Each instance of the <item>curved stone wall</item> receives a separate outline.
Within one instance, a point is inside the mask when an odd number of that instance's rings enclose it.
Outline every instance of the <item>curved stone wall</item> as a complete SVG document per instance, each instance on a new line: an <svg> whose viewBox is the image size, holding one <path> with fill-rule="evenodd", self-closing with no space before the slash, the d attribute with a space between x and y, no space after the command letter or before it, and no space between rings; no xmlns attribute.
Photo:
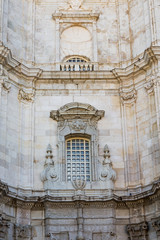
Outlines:
<svg viewBox="0 0 160 240"><path fill-rule="evenodd" d="M0 239L7 240L19 240L23 239L44 240L54 239L59 240L101 240L112 239L155 240L159 240L160 192L160 76L159 16L158 12L159 0L152 1L146 0L93 1L59 1L44 0L32 1L8 1L0 1L1 21L0 70ZM67 181L68 172L67 139L85 138L90 144L90 181L79 179ZM85 62L65 62L65 59L73 59L72 55L77 57L76 46L72 54L71 42L67 43L70 51L61 59L61 46L66 47L59 39L66 30L75 28L88 30L89 36L89 48L80 54ZM84 36L80 40L81 46L87 46ZM89 56L84 55L89 49ZM65 38L66 42L71 38Z"/></svg>
<svg viewBox="0 0 160 240"><path fill-rule="evenodd" d="M94 28L94 35L97 39L97 60L100 64L99 67L101 70L112 69L115 67L126 66L132 62L134 58L139 58L147 48L158 43L160 38L158 29L159 29L158 1L153 2L148 0L144 0L140 1L136 0L129 1L126 0L93 2L87 1L82 3L81 12L85 14L88 12L99 13L99 18L97 22L97 32ZM1 40L10 50L11 48L14 57L19 60L30 66L35 64L45 69L55 69L57 42L57 27L55 19L52 19L52 15L57 11L62 12L69 11L73 12L67 1L30 1L19 1L2 1L2 5L1 9L2 15L1 19L2 25L1 36ZM85 23L85 26L89 28L90 23ZM63 22L62 18L59 22Z"/></svg>

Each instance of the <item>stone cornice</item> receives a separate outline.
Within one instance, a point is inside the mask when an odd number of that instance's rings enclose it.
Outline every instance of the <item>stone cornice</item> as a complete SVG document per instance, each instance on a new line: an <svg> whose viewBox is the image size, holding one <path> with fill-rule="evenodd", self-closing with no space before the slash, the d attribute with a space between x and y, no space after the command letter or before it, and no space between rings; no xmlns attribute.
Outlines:
<svg viewBox="0 0 160 240"><path fill-rule="evenodd" d="M104 111L102 110L98 110L96 109L92 106L88 104L79 103L77 102L73 102L75 103L71 103L67 104L59 109L54 111L54 110L50 112L50 118L57 121L69 119L71 120L82 117L82 118L93 119L98 121L99 120L103 117L104 117Z"/></svg>
<svg viewBox="0 0 160 240"><path fill-rule="evenodd" d="M9 205L32 209L30 208L43 208L46 203L53 205L66 205L70 204L74 205L77 202L81 202L84 206L88 206L92 205L108 207L112 205L117 208L131 208L138 205L142 204L147 204L151 202L153 202L159 199L160 197L160 178L159 180L153 183L148 191L141 192L141 193L128 196L119 196L115 194L111 196L101 197L94 197L84 195L74 196L63 196L61 197L53 196L53 193L50 194L48 191L43 192L43 194L41 190L41 196L40 197L40 192L38 197L38 192L34 191L34 193L30 190L31 195L26 197L23 191L23 195L16 193L16 191L11 191L9 187L4 183L0 181L0 201L5 204Z"/></svg>
<svg viewBox="0 0 160 240"><path fill-rule="evenodd" d="M76 18L77 19L81 22L82 21L86 22L85 21L90 19L92 20L96 20L97 21L99 17L99 15L101 14L87 11L79 11L75 12L74 10L74 12L70 11L63 11L61 12L56 12L52 15L53 19L72 19L73 22Z"/></svg>
<svg viewBox="0 0 160 240"><path fill-rule="evenodd" d="M41 75L42 71L41 69L37 68L30 68L19 62L15 59L12 56L11 50L10 50L6 47L2 45L0 47L0 62L7 70L12 71L18 75L24 76L23 77L28 79L33 80Z"/></svg>
<svg viewBox="0 0 160 240"><path fill-rule="evenodd" d="M0 64L2 64L8 71L12 72L17 75L23 77L24 79L33 81L40 80L46 80L44 79L53 80L57 80L61 79L66 80L70 79L77 80L75 79L84 80L90 79L101 80L99 79L115 80L119 82L128 78L128 79L134 75L137 74L142 71L146 71L147 67L148 69L152 63L159 60L160 58L160 47L158 46L153 46L145 50L144 54L142 58L135 61L133 59L133 63L125 68L116 68L112 70L108 71L104 71L82 72L72 72L50 71L46 71L39 68L28 67L23 64L12 57L11 50L10 50L6 47L2 45L0 45ZM159 69L155 69L156 72Z"/></svg>

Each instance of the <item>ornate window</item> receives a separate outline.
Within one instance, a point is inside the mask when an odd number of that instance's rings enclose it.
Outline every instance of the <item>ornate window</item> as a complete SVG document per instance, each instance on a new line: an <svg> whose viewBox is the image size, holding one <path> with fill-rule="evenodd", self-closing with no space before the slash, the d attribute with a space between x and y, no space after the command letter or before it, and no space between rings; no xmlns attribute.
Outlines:
<svg viewBox="0 0 160 240"><path fill-rule="evenodd" d="M85 138L70 138L66 140L66 159L67 169L66 167L67 173L66 172L67 177L67 181L82 180L90 181L91 177L90 174L91 174L90 155L90 140Z"/></svg>
<svg viewBox="0 0 160 240"><path fill-rule="evenodd" d="M98 180L98 144L98 136L97 123L104 115L104 110L98 110L92 106L88 104L74 102L65 105L56 111L51 111L50 117L58 122L58 156L60 164L59 167L60 177L59 175L59 180L68 182L84 178L85 181L89 182Z"/></svg>

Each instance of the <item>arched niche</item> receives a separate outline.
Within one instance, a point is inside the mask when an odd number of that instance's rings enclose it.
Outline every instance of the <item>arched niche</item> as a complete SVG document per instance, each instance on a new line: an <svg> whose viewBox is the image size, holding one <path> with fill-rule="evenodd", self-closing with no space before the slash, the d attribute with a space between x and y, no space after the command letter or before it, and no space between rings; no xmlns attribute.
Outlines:
<svg viewBox="0 0 160 240"><path fill-rule="evenodd" d="M90 59L92 59L92 37L90 33L86 28L79 26L71 26L63 31L61 34L60 39L60 56L61 60L62 60L68 56L74 56L72 55L80 56L84 56Z"/></svg>

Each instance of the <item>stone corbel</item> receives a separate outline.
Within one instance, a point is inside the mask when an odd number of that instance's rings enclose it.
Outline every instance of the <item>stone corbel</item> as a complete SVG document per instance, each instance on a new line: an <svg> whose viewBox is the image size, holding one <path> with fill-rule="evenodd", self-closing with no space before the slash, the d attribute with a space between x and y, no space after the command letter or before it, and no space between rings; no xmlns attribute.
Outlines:
<svg viewBox="0 0 160 240"><path fill-rule="evenodd" d="M148 94L154 93L154 87L155 85L154 80L154 76L150 76L152 77L149 77L149 80L148 78L144 85L144 87Z"/></svg>
<svg viewBox="0 0 160 240"><path fill-rule="evenodd" d="M122 103L125 104L130 104L136 101L137 95L137 90L136 92L135 88L131 88L131 89L126 90L128 89L122 90L120 91L120 95Z"/></svg>
<svg viewBox="0 0 160 240"><path fill-rule="evenodd" d="M32 93L26 92L22 89L20 89L18 95L19 102L20 101L29 102L33 102L34 100L34 95L36 94Z"/></svg>
<svg viewBox="0 0 160 240"><path fill-rule="evenodd" d="M9 93L11 88L11 83L9 82L7 77L3 77L5 78L2 78L1 83L2 89L7 92Z"/></svg>
<svg viewBox="0 0 160 240"><path fill-rule="evenodd" d="M142 223L135 224L131 224L127 225L127 231L129 235L129 240L138 240L138 239L140 240L147 239L148 233L148 223L146 222L140 222Z"/></svg>
<svg viewBox="0 0 160 240"><path fill-rule="evenodd" d="M0 81L1 87L4 91L9 92L11 87L11 84L8 79L8 75L6 71L4 69L2 65L0 65Z"/></svg>

